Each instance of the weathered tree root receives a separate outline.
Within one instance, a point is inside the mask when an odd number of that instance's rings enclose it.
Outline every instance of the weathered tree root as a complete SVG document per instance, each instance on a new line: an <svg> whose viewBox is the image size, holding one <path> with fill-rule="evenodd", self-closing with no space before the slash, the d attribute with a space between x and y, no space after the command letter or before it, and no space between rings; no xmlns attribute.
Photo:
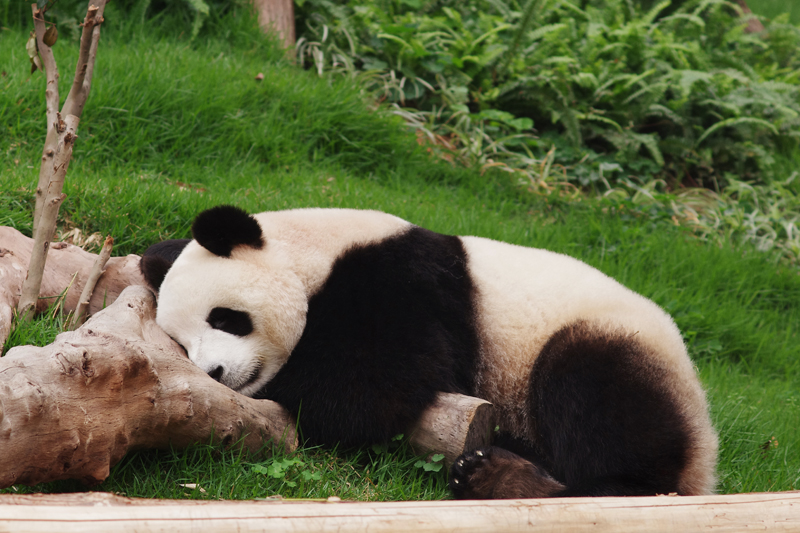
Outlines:
<svg viewBox="0 0 800 533"><path fill-rule="evenodd" d="M89 483L101 482L108 476L110 468L130 450L149 448L183 447L196 442L231 444L241 441L245 448L258 452L269 439L289 450L296 448L293 420L278 403L245 397L214 381L185 357L179 347L155 323L155 297L149 290L140 286L132 286L124 290L115 304L96 314L78 330L60 334L54 343L43 348L28 346L12 348L0 363L0 487L66 479L80 479Z"/></svg>

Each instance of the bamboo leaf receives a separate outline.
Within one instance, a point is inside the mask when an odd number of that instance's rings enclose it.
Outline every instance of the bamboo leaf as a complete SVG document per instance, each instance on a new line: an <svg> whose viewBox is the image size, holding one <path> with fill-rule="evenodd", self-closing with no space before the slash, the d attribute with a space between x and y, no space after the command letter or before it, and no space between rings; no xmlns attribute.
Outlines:
<svg viewBox="0 0 800 533"><path fill-rule="evenodd" d="M613 127L619 132L623 132L623 128L619 124L613 120L603 116L595 114L576 114L576 118L583 120L588 120L603 123L609 125Z"/></svg>
<svg viewBox="0 0 800 533"><path fill-rule="evenodd" d="M769 130L774 134L778 134L777 128L769 122L760 118L750 117L737 117L735 118L731 118L718 122L706 130L697 141L696 145L698 146L709 136L716 131L722 128L746 124L759 125Z"/></svg>
<svg viewBox="0 0 800 533"><path fill-rule="evenodd" d="M706 27L705 26L705 22L702 18L698 16L693 14L679 13L675 13L675 14L662 18L660 22L663 23L668 21L677 20L685 20L694 24L702 28Z"/></svg>
<svg viewBox="0 0 800 533"><path fill-rule="evenodd" d="M671 0L664 0L657 4L641 19L641 23L645 25L649 25L655 20L659 13L672 4Z"/></svg>

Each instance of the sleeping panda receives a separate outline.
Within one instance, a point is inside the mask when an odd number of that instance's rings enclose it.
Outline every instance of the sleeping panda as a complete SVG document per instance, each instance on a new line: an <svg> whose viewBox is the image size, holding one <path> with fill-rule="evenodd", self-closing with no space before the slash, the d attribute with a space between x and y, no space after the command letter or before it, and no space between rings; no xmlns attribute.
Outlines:
<svg viewBox="0 0 800 533"><path fill-rule="evenodd" d="M495 406L500 426L495 446L474 450L457 459L451 470L450 485L457 498L515 498L560 496L706 494L714 489L717 439L710 422L705 396L675 323L657 305L582 262L560 254L480 238L440 235L383 212L340 209L302 209L250 215L233 206L220 206L200 213L192 225L193 240L173 240L151 245L140 260L146 281L158 292L157 323L187 351L189 358L216 380L245 395L274 400L298 417L303 436L312 444L349 446L384 442L407 430L441 390L485 398Z"/></svg>

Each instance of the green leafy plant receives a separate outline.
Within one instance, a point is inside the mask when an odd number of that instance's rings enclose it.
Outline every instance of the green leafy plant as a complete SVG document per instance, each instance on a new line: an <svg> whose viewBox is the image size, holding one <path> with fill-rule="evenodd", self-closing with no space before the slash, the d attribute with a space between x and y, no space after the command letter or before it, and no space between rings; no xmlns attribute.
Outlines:
<svg viewBox="0 0 800 533"><path fill-rule="evenodd" d="M318 481L322 479L322 473L318 471L311 469L307 463L300 459L295 457L277 457L265 463L257 464L252 465L251 470L256 473L266 475L274 479L282 480L285 485L291 488L297 487L297 482L289 479L292 475L301 477L304 482Z"/></svg>
<svg viewBox="0 0 800 533"><path fill-rule="evenodd" d="M568 167L589 160L590 172L566 174L566 180L597 187L630 174L641 176L657 174L673 184L724 187L726 173L747 181L769 181L775 177L775 156L797 150L800 130L800 82L798 78L800 31L782 16L771 22L763 36L747 35L736 7L723 0L691 0L676 9L669 0L639 4L625 0L588 0L580 3L568 0L473 0L458 3L444 0L363 0L333 3L329 0L304 0L299 10L303 33L298 46L299 59L319 72L327 70L357 74L383 99L397 105L397 112L434 144L473 164L502 163L531 177L548 151L559 143L552 136L563 136L568 144L559 148L555 161ZM618 164L620 172L610 177L598 171L602 164ZM534 125L541 138L532 138Z"/></svg>
<svg viewBox="0 0 800 533"><path fill-rule="evenodd" d="M414 467L416 468L420 468L426 472L437 472L441 471L444 466L443 460L445 456L442 454L433 454L429 459L425 460L421 459L415 462Z"/></svg>
<svg viewBox="0 0 800 533"><path fill-rule="evenodd" d="M774 254L795 265L800 264L800 194L797 189L799 172L795 171L783 180L776 180L768 185L748 183L729 174L725 177L728 186L719 192L698 188L688 188L673 192L666 191L663 182L653 180L645 184L638 184L628 179L621 180L604 194L606 201L617 209L654 219L671 220L673 224L688 228L700 239L719 244L728 241L754 246L758 250Z"/></svg>

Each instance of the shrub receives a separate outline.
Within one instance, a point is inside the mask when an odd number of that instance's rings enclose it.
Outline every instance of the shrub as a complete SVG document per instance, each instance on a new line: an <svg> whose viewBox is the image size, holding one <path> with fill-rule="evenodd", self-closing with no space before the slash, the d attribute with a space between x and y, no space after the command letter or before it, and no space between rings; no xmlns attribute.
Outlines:
<svg viewBox="0 0 800 533"><path fill-rule="evenodd" d="M527 172L531 179L538 179L549 151L550 163L570 167L564 176L577 184L606 186L620 177L659 175L670 183L721 188L727 175L739 180L770 182L776 175L776 159L796 151L800 129L800 30L781 17L769 23L763 36L747 34L737 6L723 0L687 0L676 9L669 1L636 3L630 0L466 0L359 0L355 1L303 0L298 2L299 57L310 68L358 73L384 99L406 109L400 112L437 144L481 165L501 163ZM540 138L532 138L533 125Z"/></svg>

